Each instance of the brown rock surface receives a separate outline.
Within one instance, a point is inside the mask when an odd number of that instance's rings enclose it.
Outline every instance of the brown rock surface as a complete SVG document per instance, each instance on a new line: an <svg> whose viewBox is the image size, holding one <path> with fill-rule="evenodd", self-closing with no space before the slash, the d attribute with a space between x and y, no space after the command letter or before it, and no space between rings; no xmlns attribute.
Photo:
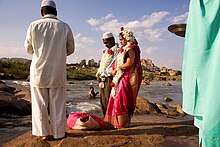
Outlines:
<svg viewBox="0 0 220 147"><path fill-rule="evenodd" d="M160 114L161 112L156 105L156 104L150 102L146 99L140 96L138 96L137 99L135 112L133 113L138 114Z"/></svg>
<svg viewBox="0 0 220 147"><path fill-rule="evenodd" d="M170 109L171 108L175 108L179 114L180 113L182 115L186 115L184 111L182 109L182 105L178 104L169 104Z"/></svg>
<svg viewBox="0 0 220 147"><path fill-rule="evenodd" d="M6 92L13 93L16 89L17 88L11 87L6 85L5 83L1 82L0 85L0 91L5 91Z"/></svg>
<svg viewBox="0 0 220 147"><path fill-rule="evenodd" d="M15 94L7 92L8 91L0 91L0 115L5 114L3 113L7 114L11 115L11 114L24 116L25 115L30 115L31 113L31 101L30 90L26 89L28 90L23 90L15 95Z"/></svg>
<svg viewBox="0 0 220 147"><path fill-rule="evenodd" d="M21 91L16 93L15 96L21 99L23 99L31 103L31 93L30 89L23 89L25 90L21 90Z"/></svg>
<svg viewBox="0 0 220 147"><path fill-rule="evenodd" d="M182 116L186 115L182 110L182 105L178 104L169 104L167 107L165 104L161 103L149 102L146 98L139 96L138 95L137 99L135 112L133 113L138 114L163 114L169 116Z"/></svg>
<svg viewBox="0 0 220 147"><path fill-rule="evenodd" d="M156 103L156 104L163 114L170 116L179 116L179 113L175 110L171 111L173 110L171 110L165 105L161 103Z"/></svg>
<svg viewBox="0 0 220 147"><path fill-rule="evenodd" d="M135 115L132 119L131 125L129 128L110 130L97 130L93 131L79 130L66 129L67 137L61 140L42 141L38 138L31 135L31 131L27 132L19 137L13 139L9 142L5 143L3 146L7 147L16 146L46 146L67 147L71 146L76 147L86 147L90 146L97 147L117 147L121 146L128 147L181 147L198 147L198 129L193 126L193 122L192 118L185 120L178 118L169 118L164 116L148 115Z"/></svg>

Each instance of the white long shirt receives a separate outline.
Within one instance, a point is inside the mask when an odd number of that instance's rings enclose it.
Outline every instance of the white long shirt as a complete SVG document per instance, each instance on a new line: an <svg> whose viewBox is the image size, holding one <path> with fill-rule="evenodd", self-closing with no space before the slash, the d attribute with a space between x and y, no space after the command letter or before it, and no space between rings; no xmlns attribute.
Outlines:
<svg viewBox="0 0 220 147"><path fill-rule="evenodd" d="M111 70L111 68L115 60L116 56L117 53L119 48L118 47L118 43L114 43L116 44L111 48L107 48L105 49L101 59L100 66L98 69L97 74L96 72L96 77L99 73L102 76L106 77L110 76L112 68ZM110 49L112 52L111 51L109 55L109 53Z"/></svg>
<svg viewBox="0 0 220 147"><path fill-rule="evenodd" d="M28 29L26 38L24 44L25 48L28 53L32 55L32 60L30 70L30 83L33 87L46 88L52 88L61 87L66 85L66 60L67 56L73 53L75 49L74 37L70 28L67 24L57 19L55 15L47 14L42 19L34 21L30 25Z"/></svg>

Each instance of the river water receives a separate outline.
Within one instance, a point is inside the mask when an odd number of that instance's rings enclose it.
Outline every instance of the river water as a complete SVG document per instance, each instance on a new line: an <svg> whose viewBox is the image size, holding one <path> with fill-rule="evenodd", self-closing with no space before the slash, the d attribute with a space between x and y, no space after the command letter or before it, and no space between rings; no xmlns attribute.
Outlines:
<svg viewBox="0 0 220 147"><path fill-rule="evenodd" d="M99 91L98 85L97 81L90 80L80 81L72 80L67 82L67 117L70 112L86 112L97 116L102 117L100 106L100 100L99 95L94 99L88 99L88 92L91 84L95 87L95 91ZM158 102L166 104L164 100L165 97L168 97L174 100L168 103L182 104L182 99L181 82L175 81L169 81L172 86L167 86L168 81L163 81L164 82L151 82L150 85L141 85L139 95L151 101ZM31 130L31 115L23 117L19 117L15 116L11 118L0 118L0 122L4 127L0 128L0 146L12 139L30 130ZM29 89L29 82L20 80L4 80L8 86L16 87L18 89ZM187 115L182 118L177 118L184 121L187 120L192 120L192 116ZM144 117L152 118L157 117L154 115L145 115Z"/></svg>
<svg viewBox="0 0 220 147"><path fill-rule="evenodd" d="M71 80L67 82L67 115L71 112L87 112L96 115L101 116L100 101L99 94L96 99L89 99L88 96L88 92L91 85L93 85L95 89L95 91L99 91L98 82L94 80L87 80L81 81L75 80ZM182 104L182 97L181 82L179 81L162 81L158 82L154 81L156 82L152 82L148 85L143 84L140 88L139 95L149 100L150 101L158 102L166 104L164 100L165 97L168 97L174 100L168 103ZM24 89L29 88L29 82L24 81L20 80L13 81L11 80L5 80L6 84L10 86L16 87L20 89ZM172 84L170 85L172 86L167 86L168 83Z"/></svg>

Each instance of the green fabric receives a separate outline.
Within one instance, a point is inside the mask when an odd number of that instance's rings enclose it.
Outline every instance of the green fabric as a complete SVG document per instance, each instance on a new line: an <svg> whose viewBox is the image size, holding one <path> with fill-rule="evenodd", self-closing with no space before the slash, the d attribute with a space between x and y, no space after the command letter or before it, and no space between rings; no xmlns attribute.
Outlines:
<svg viewBox="0 0 220 147"><path fill-rule="evenodd" d="M220 26L220 0L191 0L190 2L185 39L183 62L182 72L183 70L182 80L183 102L183 110L187 113L195 116L195 124L199 129L199 137L203 147L220 147L220 34L219 30Z"/></svg>

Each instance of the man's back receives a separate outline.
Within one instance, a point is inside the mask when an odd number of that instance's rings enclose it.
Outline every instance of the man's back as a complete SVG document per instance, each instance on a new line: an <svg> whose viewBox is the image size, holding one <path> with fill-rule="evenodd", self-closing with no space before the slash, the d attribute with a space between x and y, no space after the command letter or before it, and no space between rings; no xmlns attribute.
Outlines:
<svg viewBox="0 0 220 147"><path fill-rule="evenodd" d="M32 22L29 28L30 40L31 47L27 49L29 53L33 52L33 58L31 66L31 73L35 73L31 75L31 84L32 84L38 87L59 87L65 84L66 78L66 56L74 51L72 50L68 51L68 46L70 43L73 49L74 44L71 30L67 24L59 20L53 15L48 14L43 17L45 18ZM70 42L67 41L70 40ZM71 42L72 39L72 44Z"/></svg>
<svg viewBox="0 0 220 147"><path fill-rule="evenodd" d="M26 38L24 44L26 49L28 53L32 55L32 60L30 70L30 83L32 102L32 135L37 136L44 140L50 139L50 134L52 133L54 139L61 139L65 137L66 121L66 56L72 54L75 48L73 35L71 30L69 26L56 18L57 15L56 4L53 0L43 0L41 3L41 13L42 19L35 21L31 23L28 29ZM49 109L50 114L47 113Z"/></svg>

